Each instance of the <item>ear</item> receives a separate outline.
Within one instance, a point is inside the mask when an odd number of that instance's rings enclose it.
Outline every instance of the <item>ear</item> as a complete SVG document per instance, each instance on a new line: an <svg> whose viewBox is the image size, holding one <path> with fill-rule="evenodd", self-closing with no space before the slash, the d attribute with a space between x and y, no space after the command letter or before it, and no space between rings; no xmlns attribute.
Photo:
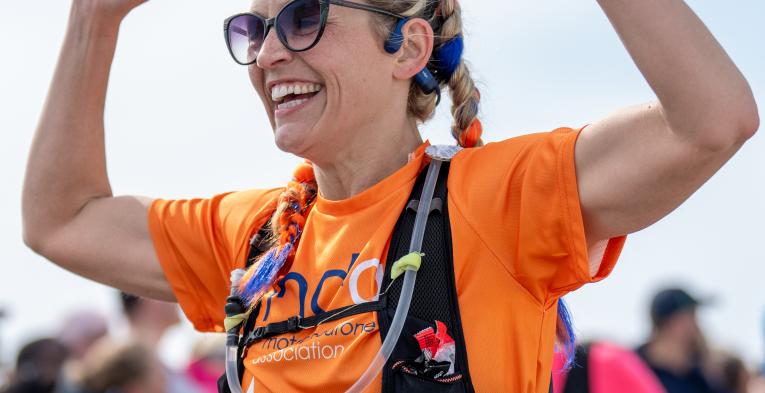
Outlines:
<svg viewBox="0 0 765 393"><path fill-rule="evenodd" d="M424 68L425 68L432 54L434 43L434 33L429 23L425 20L421 18L412 18L404 24L402 30L403 40L403 44L400 50L395 53L396 59L393 76L397 79L404 80L409 80Z"/></svg>

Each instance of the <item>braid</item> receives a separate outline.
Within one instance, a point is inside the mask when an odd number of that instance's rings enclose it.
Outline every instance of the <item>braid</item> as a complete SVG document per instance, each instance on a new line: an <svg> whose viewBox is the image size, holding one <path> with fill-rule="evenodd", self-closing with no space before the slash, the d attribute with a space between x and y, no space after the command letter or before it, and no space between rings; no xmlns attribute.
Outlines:
<svg viewBox="0 0 765 393"><path fill-rule="evenodd" d="M277 208L270 221L272 234L270 241L272 247L260 257L247 271L243 277L239 286L239 294L248 306L253 307L274 282L285 275L291 268L299 242L306 220L316 198L317 186L312 165L307 162L298 166L294 172L293 178L279 197Z"/></svg>
<svg viewBox="0 0 765 393"><path fill-rule="evenodd" d="M466 147L482 146L481 135L481 125L477 118L480 98L480 94L463 59L460 57L458 65L448 80L448 85L451 96L452 104L451 112L454 120L451 131L453 136L461 146ZM461 9L456 0L440 0L433 18L441 18L440 29L437 33L439 46L461 37L463 31Z"/></svg>
<svg viewBox="0 0 765 393"><path fill-rule="evenodd" d="M472 79L468 68L462 59L462 22L461 9L457 0L367 0L370 4L407 17L419 17L428 20L435 33L434 52L428 66L434 72L441 87L449 87L453 105L451 111L454 120L451 131L460 146L471 147L482 145L481 136L481 123L477 119L480 95ZM426 95L413 83L409 89L408 108L409 115L423 122L427 121L434 115L436 104L436 96L432 94ZM388 37L392 27L389 20L380 19L381 36Z"/></svg>

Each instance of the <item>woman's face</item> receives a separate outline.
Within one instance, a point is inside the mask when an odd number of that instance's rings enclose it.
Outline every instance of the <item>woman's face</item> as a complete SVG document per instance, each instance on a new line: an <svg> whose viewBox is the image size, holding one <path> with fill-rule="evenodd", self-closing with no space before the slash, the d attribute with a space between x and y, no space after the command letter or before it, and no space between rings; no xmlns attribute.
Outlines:
<svg viewBox="0 0 765 393"><path fill-rule="evenodd" d="M391 109L393 100L406 100L405 91L398 85L398 91L404 91L404 97L395 97L393 70L395 59L383 51L383 41L375 27L376 20L369 12L337 6L331 6L323 36L316 46L305 52L291 52L281 44L274 29L270 31L258 55L257 62L249 67L250 78L263 103L272 125L277 146L282 150L311 159L328 159L345 146L352 146L364 137L363 130L375 122L375 117ZM268 18L273 18L288 0L254 0L251 11ZM290 87L306 94L282 97Z"/></svg>

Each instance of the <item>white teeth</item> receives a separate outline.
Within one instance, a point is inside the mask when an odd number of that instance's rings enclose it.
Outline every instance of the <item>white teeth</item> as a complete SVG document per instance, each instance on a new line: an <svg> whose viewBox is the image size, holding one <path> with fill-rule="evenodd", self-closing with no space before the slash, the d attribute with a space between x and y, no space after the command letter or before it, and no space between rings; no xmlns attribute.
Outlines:
<svg viewBox="0 0 765 393"><path fill-rule="evenodd" d="M271 90L271 97L274 102L279 102L286 96L290 94L305 94L320 91L322 87L320 84L306 83L295 83L291 84L281 84L273 86Z"/></svg>
<svg viewBox="0 0 765 393"><path fill-rule="evenodd" d="M280 103L282 104L277 105L277 109L281 110L285 109L289 109L298 106L307 101L309 100L307 99L299 99L295 100L292 100L285 103Z"/></svg>

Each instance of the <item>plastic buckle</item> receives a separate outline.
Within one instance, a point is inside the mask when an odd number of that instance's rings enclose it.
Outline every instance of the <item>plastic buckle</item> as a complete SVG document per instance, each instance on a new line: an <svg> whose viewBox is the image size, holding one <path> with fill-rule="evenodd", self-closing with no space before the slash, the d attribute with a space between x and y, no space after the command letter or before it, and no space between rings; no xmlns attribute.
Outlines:
<svg viewBox="0 0 765 393"><path fill-rule="evenodd" d="M287 319L287 330L290 332L296 332L300 330L299 324L300 320L300 317L296 316L294 316Z"/></svg>

